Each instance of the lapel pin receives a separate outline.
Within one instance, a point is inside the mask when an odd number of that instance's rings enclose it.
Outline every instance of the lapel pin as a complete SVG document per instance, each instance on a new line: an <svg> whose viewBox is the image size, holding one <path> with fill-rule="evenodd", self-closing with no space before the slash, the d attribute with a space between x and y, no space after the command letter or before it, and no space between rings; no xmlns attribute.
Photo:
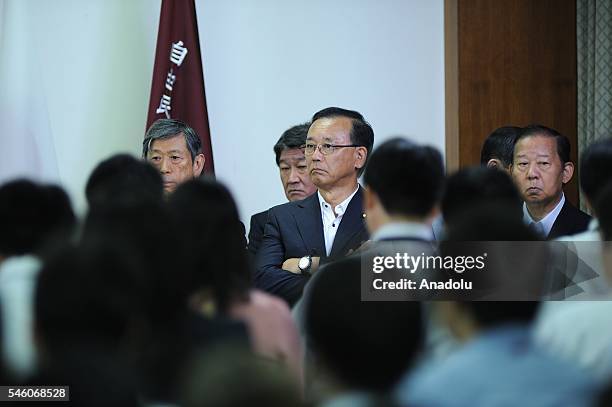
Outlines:
<svg viewBox="0 0 612 407"><path fill-rule="evenodd" d="M362 217L365 218L367 217L366 213L362 213Z"/></svg>

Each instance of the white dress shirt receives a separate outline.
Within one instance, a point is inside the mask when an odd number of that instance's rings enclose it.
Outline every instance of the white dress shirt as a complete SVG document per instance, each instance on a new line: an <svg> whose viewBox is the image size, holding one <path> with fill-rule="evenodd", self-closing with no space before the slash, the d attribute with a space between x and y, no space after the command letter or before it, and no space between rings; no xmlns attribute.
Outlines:
<svg viewBox="0 0 612 407"><path fill-rule="evenodd" d="M330 254L337 231L343 216L351 200L358 190L359 188L359 184L354 192L334 208L330 204L325 201L320 192L317 192L321 207L321 211L326 252L327 257Z"/></svg>

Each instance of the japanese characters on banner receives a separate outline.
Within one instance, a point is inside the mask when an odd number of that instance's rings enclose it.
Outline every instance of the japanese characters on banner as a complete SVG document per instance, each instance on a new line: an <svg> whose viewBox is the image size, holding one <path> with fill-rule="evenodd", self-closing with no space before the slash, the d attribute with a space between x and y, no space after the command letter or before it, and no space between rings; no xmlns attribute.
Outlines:
<svg viewBox="0 0 612 407"><path fill-rule="evenodd" d="M209 174L213 174L214 170L207 110L205 95L202 64L195 6L194 0L162 0L160 20L150 100L147 121L147 128L156 120L162 118L171 118L184 121L196 131L202 142L202 149L206 159L204 171Z"/></svg>

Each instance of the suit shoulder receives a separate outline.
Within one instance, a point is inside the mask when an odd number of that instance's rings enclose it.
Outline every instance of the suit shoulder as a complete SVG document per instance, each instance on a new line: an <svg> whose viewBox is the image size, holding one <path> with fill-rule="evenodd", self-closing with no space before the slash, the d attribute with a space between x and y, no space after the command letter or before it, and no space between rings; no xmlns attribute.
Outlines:
<svg viewBox="0 0 612 407"><path fill-rule="evenodd" d="M591 216L581 210L570 203L571 202L566 201L566 206L569 212L571 212L573 216L574 216L582 222L586 222L586 223L590 222L591 218Z"/></svg>
<svg viewBox="0 0 612 407"><path fill-rule="evenodd" d="M301 200L287 202L273 207L269 209L270 213L278 214L292 212L297 210L308 206L313 205L315 200L318 202L318 199L315 193L313 195Z"/></svg>

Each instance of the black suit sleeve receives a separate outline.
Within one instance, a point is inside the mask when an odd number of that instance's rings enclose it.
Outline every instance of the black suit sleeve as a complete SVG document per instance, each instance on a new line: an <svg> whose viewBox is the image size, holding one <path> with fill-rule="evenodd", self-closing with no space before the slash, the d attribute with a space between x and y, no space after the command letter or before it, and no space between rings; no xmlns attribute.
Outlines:
<svg viewBox="0 0 612 407"><path fill-rule="evenodd" d="M267 292L278 296L284 299L292 306L301 296L303 288L307 281L307 277L303 275L292 273L282 269L282 265L285 260L285 248L283 244L282 233L276 213L271 209L268 216L268 220L265 226L263 238L256 257L255 286Z"/></svg>
<svg viewBox="0 0 612 407"><path fill-rule="evenodd" d="M258 213L252 216L250 222L250 227L248 237L248 249L252 256L255 257L260 246L263 237L264 229L267 219L268 211Z"/></svg>

